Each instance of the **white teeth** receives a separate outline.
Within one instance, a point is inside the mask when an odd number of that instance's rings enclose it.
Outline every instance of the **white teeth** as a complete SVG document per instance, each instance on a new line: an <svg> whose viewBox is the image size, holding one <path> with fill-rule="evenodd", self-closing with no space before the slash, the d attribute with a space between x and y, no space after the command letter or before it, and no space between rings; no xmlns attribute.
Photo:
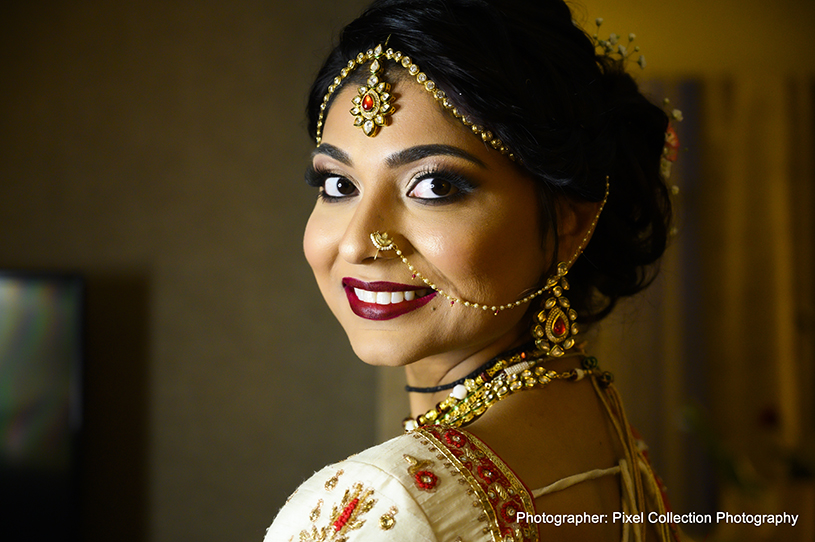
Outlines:
<svg viewBox="0 0 815 542"><path fill-rule="evenodd" d="M364 302L369 303L376 303L376 296L375 292L363 290L358 288L354 288L355 293L358 299Z"/></svg>
<svg viewBox="0 0 815 542"><path fill-rule="evenodd" d="M366 303L384 305L400 303L404 301L410 301L417 298L426 295L427 289L419 290L415 290L388 292L383 291L377 292L369 291L357 288L354 288L354 293L358 299Z"/></svg>

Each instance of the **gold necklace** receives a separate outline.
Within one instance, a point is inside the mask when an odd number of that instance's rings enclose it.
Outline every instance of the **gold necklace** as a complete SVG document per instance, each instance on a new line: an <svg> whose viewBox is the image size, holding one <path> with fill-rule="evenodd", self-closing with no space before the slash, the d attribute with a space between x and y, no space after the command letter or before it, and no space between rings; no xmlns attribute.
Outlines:
<svg viewBox="0 0 815 542"><path fill-rule="evenodd" d="M580 381L587 376L597 377L602 386L607 387L613 380L613 375L609 372L599 370L597 359L592 356L584 356L581 361L581 367L562 372L547 369L541 365L546 358L539 352L527 353L523 352L500 360L476 378L465 380L463 384L455 386L448 397L426 412L414 418L408 417L403 422L404 429L409 432L417 427L428 425L443 425L453 427L459 427L470 423L485 413L491 406L516 392L546 386L554 380Z"/></svg>

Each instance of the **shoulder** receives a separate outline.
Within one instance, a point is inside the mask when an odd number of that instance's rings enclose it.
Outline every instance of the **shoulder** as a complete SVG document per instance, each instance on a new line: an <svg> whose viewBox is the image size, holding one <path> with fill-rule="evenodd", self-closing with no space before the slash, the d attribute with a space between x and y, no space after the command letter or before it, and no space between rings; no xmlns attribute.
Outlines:
<svg viewBox="0 0 815 542"><path fill-rule="evenodd" d="M475 438L461 431L438 429L420 429L371 448L318 472L300 486L282 508L267 533L265 541L355 541L396 540L427 541L463 539L468 541L493 540L493 534L508 534L518 524L511 525L516 510L524 510L528 494L516 480L510 481L501 463L492 460Z"/></svg>
<svg viewBox="0 0 815 542"><path fill-rule="evenodd" d="M295 541L310 542L314 541L395 540L437 541L433 523L424 510L432 508L431 501L437 501L446 508L446 501L455 500L456 495L444 490L450 485L436 463L410 435L403 435L324 468L316 473L299 487L279 512L266 535L266 542Z"/></svg>

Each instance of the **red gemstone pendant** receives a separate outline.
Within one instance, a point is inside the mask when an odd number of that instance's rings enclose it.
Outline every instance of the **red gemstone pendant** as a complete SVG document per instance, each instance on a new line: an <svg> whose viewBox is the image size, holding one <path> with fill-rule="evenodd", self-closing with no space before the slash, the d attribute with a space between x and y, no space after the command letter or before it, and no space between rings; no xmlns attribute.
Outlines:
<svg viewBox="0 0 815 542"><path fill-rule="evenodd" d="M554 322L553 327L553 331L556 336L559 337L563 336L567 331L567 327L565 322L562 316Z"/></svg>
<svg viewBox="0 0 815 542"><path fill-rule="evenodd" d="M367 56L362 54L355 60L354 64L362 64L368 59L372 60L370 67L370 76L367 80L367 84L358 88L358 93L352 100L353 106L350 112L354 118L354 126L360 127L367 136L371 137L375 136L380 128L388 124L388 118L396 107L390 103L393 98L390 94L390 84L379 80L378 72L383 68L380 63L381 47L377 47L374 51L370 52ZM350 66L349 71L354 67Z"/></svg>

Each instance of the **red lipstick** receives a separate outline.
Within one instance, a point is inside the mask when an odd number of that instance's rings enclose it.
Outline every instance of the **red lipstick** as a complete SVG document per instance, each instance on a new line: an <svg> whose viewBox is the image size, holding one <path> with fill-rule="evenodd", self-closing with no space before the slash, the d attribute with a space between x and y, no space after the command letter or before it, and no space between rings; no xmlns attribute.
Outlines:
<svg viewBox="0 0 815 542"><path fill-rule="evenodd" d="M436 296L436 292L431 290L427 295L395 303L383 305L375 303L366 302L360 299L355 292L355 288L372 292L400 292L424 290L430 290L426 287L401 284L382 281L366 282L351 278L344 278L342 282L352 311L356 315L362 318L372 320L389 320L410 312L423 306Z"/></svg>

